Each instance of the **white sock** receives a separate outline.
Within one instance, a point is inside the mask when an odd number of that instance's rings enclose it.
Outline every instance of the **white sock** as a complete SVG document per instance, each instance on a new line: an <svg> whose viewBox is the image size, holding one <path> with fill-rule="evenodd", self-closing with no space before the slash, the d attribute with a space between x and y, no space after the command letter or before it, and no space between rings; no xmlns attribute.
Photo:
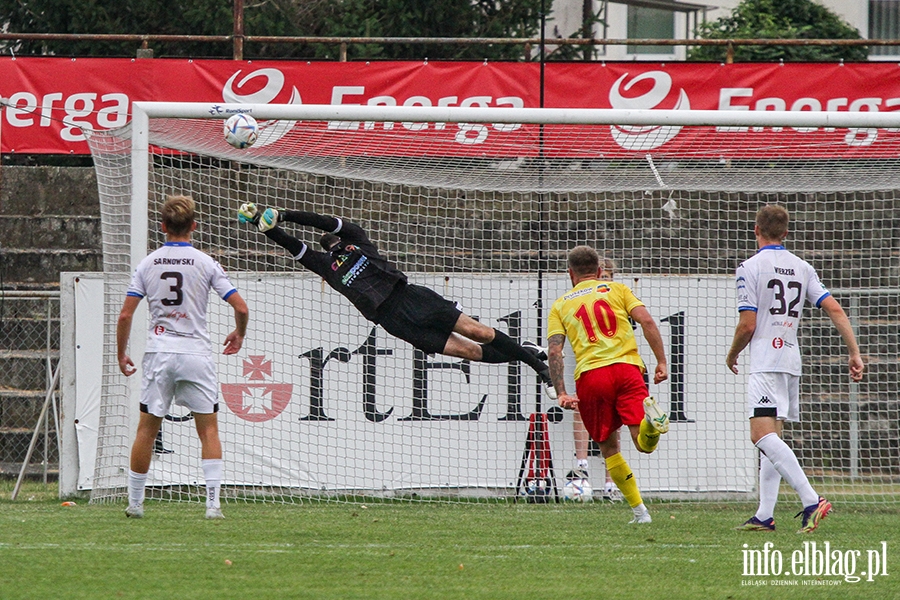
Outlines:
<svg viewBox="0 0 900 600"><path fill-rule="evenodd" d="M586 459L580 459L578 460L577 461L577 468L587 470L589 465L588 460Z"/></svg>
<svg viewBox="0 0 900 600"><path fill-rule="evenodd" d="M128 490L129 506L135 506L142 505L145 497L145 486L147 478L147 473L137 473L129 469L128 474Z"/></svg>
<svg viewBox="0 0 900 600"><path fill-rule="evenodd" d="M642 515L646 512L647 512L646 506L642 503L640 503L640 504L634 507L632 507L633 513L636 518L641 516Z"/></svg>
<svg viewBox="0 0 900 600"><path fill-rule="evenodd" d="M800 496L803 507L818 503L819 496L810 484L795 455L789 446L775 433L769 433L755 444L771 462L776 470Z"/></svg>
<svg viewBox="0 0 900 600"><path fill-rule="evenodd" d="M765 454L760 454L760 461L759 486L759 506L755 516L761 521L765 521L773 516L781 481L781 475L776 469L769 459Z"/></svg>
<svg viewBox="0 0 900 600"><path fill-rule="evenodd" d="M223 459L203 459L202 464L206 485L206 508L220 508L220 489L224 465Z"/></svg>

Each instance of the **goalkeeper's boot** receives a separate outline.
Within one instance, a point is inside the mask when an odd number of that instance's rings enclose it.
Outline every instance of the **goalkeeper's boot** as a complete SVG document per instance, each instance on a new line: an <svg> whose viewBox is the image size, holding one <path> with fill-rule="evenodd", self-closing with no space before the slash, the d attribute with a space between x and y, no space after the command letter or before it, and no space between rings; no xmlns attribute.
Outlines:
<svg viewBox="0 0 900 600"><path fill-rule="evenodd" d="M818 526L820 521L826 517L832 511L832 504L823 497L819 497L818 503L804 508L804 510L797 514L796 517L802 516L802 525L798 533L809 533L815 530Z"/></svg>
<svg viewBox="0 0 900 600"><path fill-rule="evenodd" d="M655 430L662 434L666 433L669 429L669 416L661 409L652 396L648 396L643 402L644 406L646 420L653 426Z"/></svg>
<svg viewBox="0 0 900 600"><path fill-rule="evenodd" d="M127 518L143 518L144 514L144 510L143 505L139 504L137 505L129 505L126 509L125 513Z"/></svg>
<svg viewBox="0 0 900 600"><path fill-rule="evenodd" d="M522 342L522 347L530 352L535 355L535 357L542 361L546 361L548 357L546 348L539 346L534 342L529 340L525 340L527 341Z"/></svg>
<svg viewBox="0 0 900 600"><path fill-rule="evenodd" d="M775 525L773 516L765 520L761 520L754 516L742 524L734 529L741 531L775 531Z"/></svg>
<svg viewBox="0 0 900 600"><path fill-rule="evenodd" d="M558 400L558 395L552 382L548 381L544 383L545 394L552 400Z"/></svg>
<svg viewBox="0 0 900 600"><path fill-rule="evenodd" d="M217 519L223 519L225 518L220 508L212 507L206 508L205 518L210 520Z"/></svg>
<svg viewBox="0 0 900 600"><path fill-rule="evenodd" d="M552 400L558 400L558 395L550 377L549 367L545 365L538 374L544 387L546 395Z"/></svg>

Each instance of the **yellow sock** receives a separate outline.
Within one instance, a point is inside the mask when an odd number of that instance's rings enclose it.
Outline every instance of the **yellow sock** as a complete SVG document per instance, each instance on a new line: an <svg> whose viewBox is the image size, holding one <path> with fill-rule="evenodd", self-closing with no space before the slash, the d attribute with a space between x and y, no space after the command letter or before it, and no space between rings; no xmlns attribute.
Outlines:
<svg viewBox="0 0 900 600"><path fill-rule="evenodd" d="M638 443L643 450L647 452L653 452L656 448L659 442L660 433L645 419L643 419L640 425L640 429L638 437Z"/></svg>
<svg viewBox="0 0 900 600"><path fill-rule="evenodd" d="M607 469L613 481L626 499L631 507L636 507L642 503L642 499L635 479L633 473L621 453L618 453L605 459Z"/></svg>

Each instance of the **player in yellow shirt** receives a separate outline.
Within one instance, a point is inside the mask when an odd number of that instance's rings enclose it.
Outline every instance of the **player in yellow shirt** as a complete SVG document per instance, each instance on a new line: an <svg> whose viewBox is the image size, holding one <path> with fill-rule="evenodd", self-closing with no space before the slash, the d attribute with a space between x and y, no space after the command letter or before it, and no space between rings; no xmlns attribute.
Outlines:
<svg viewBox="0 0 900 600"><path fill-rule="evenodd" d="M633 473L620 452L618 429L627 424L636 449L645 454L656 450L660 434L668 432L669 418L649 395L643 376L645 366L639 354L630 318L639 324L657 362L653 377L655 385L669 378L663 341L656 323L642 302L624 284L601 280L601 262L596 250L586 246L577 246L568 255L568 271L573 288L553 303L548 320L548 347L550 375L561 407L568 409L578 408L587 430L600 447L611 477L633 510L633 523L649 523L653 520L643 502ZM576 359L576 395L567 394L564 379L563 345L568 338Z"/></svg>
<svg viewBox="0 0 900 600"><path fill-rule="evenodd" d="M588 479L590 440L590 436L584 425L579 411L576 406L573 412L573 436L575 451L575 467L567 474L566 479ZM615 485L610 476L608 470L604 469L605 475L605 480L603 492L603 498L612 502L621 502L623 497L620 491ZM612 281L616 267L615 262L607 258L600 258L600 279L604 281ZM544 360L548 357L545 351Z"/></svg>

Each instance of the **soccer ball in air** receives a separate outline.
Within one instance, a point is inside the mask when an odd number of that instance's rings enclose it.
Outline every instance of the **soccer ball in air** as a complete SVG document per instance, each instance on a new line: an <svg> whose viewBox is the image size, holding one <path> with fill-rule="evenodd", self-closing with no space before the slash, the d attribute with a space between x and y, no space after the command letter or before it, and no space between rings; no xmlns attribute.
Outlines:
<svg viewBox="0 0 900 600"><path fill-rule="evenodd" d="M224 137L226 142L235 148L242 149L252 146L256 142L258 134L258 125L256 120L252 116L245 114L237 114L228 118L224 123Z"/></svg>
<svg viewBox="0 0 900 600"><path fill-rule="evenodd" d="M593 499L593 491L588 479L576 478L565 481L563 489L563 495L566 501L583 502L591 502Z"/></svg>

